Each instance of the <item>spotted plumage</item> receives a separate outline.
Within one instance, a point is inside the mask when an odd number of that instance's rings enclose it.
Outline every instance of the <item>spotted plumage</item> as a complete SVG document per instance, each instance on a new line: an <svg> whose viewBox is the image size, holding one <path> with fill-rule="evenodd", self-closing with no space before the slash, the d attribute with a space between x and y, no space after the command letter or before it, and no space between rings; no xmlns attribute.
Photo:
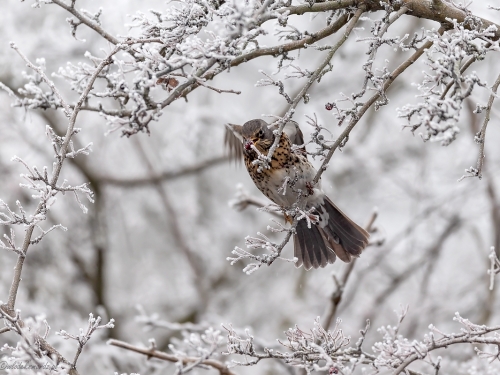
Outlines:
<svg viewBox="0 0 500 375"><path fill-rule="evenodd" d="M275 139L273 131L265 121L257 119L249 121L242 126L234 125L227 125L226 143L232 154L243 153L244 162L251 178L260 191L272 201L283 208L288 209L298 202L304 211L311 211L314 224L309 228L306 220L299 220L294 237L294 255L297 259L296 267L303 265L305 269L324 267L328 264L334 262L337 257L346 262L351 261L352 257L359 256L368 243L369 234L340 211L322 191L320 181L315 185L311 184L316 174L316 170L309 161L303 145L303 137L298 124L291 122L287 124L281 137L278 146L272 156L268 169L262 168L255 162L259 157L259 153L266 156Z"/></svg>

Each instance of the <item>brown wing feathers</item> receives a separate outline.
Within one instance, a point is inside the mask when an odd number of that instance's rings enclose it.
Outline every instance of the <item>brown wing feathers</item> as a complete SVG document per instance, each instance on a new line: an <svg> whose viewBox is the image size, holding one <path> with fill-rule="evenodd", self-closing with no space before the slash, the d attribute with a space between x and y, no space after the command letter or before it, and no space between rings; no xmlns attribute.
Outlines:
<svg viewBox="0 0 500 375"><path fill-rule="evenodd" d="M337 257L345 262L350 262L352 258L359 256L368 243L369 234L362 228L357 225L344 214L325 196L325 200L322 207L329 216L327 225L323 228L313 224L309 229L305 220L299 221L296 228L296 233L294 237L294 256L298 258L296 265L299 268L302 264L306 270L313 268L324 267L329 263L333 263Z"/></svg>
<svg viewBox="0 0 500 375"><path fill-rule="evenodd" d="M225 140L224 141L228 155L230 160L236 162L242 161L243 149L243 138L241 134L242 126L238 125L230 124L226 124Z"/></svg>
<svg viewBox="0 0 500 375"><path fill-rule="evenodd" d="M295 266L300 267L302 264L306 270L313 268L325 267L328 263L332 263L335 261L336 257L335 253L327 246L319 228L313 225L308 229L306 220L300 220L297 225L294 237L294 256L298 259Z"/></svg>

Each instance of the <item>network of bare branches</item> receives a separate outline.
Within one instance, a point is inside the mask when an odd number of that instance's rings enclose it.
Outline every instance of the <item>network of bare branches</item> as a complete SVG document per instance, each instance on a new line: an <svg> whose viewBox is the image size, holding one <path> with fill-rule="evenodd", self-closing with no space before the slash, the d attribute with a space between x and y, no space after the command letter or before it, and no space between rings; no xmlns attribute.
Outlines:
<svg viewBox="0 0 500 375"><path fill-rule="evenodd" d="M0 316L5 323L0 333L14 332L19 338L17 346L6 345L1 349L10 352L7 361L33 361L43 373L77 373L77 361L92 335L99 329L113 328L114 321L101 325L101 318L90 315L87 328L74 335L60 330L59 335L78 344L74 359L69 360L49 344L49 324L42 318L22 318L16 302L23 274L23 266L32 246L38 244L55 229L67 230L61 223L49 225L49 212L61 197L69 192L85 215L88 210L82 198L94 203L94 193L89 183L73 184L59 178L69 159L79 160L92 151L92 143L78 147L79 115L84 112L98 113L106 124L105 133L119 131L128 138L142 132L150 133L151 128L175 101L186 99L195 90L212 90L222 95L241 94L237 87L217 87L216 78L235 67L265 56L273 57L273 71L262 71L263 77L256 85L274 87L287 105L284 113L270 113L277 127L275 141L268 154L259 159L260 167L267 168L286 124L292 119L298 107L315 99L311 88L320 85L334 69L334 62L347 41L352 40L361 21L371 23L370 36L355 40L367 48L359 90L351 94L341 93L323 106L332 113L332 123L343 128L336 138L312 113L309 118L312 136L307 145L309 154L321 162L312 184L317 184L329 165L335 151L347 148L350 134L370 109L379 110L390 102L389 87L419 59L425 59L428 68L419 84L421 103L402 106L399 113L413 132L421 131L423 141L436 141L447 147L459 135L464 103L480 88L489 92L489 102L477 105L476 114L485 112L484 123L474 140L480 145L477 167L466 170L468 177L482 177L486 130L500 81L500 77L491 86L477 71L467 72L469 67L500 51L500 26L470 13L467 5L445 0L342 0L297 2L289 0L185 0L168 4L166 10L133 14L131 27L135 36L114 36L101 21L102 11L92 12L78 8L78 0L34 0L32 7L58 7L70 13L69 31L77 41L80 28L89 28L109 43L106 51L84 53L85 62L70 62L56 73L48 75L43 57L26 57L22 47L12 43L11 47L30 70L23 74L24 86L15 91L4 84L0 86L12 97L13 105L25 110L61 111L67 120L64 133L47 124L46 135L53 151L52 166L30 166L24 159L11 155L25 170L22 186L38 204L30 214L19 199L14 207L0 199L0 224L9 228L0 246L17 258L6 302L0 304ZM475 325L457 314L454 320L463 326L459 333L445 333L432 326L422 341L412 341L399 334L399 326L407 313L405 308L398 315L398 325L380 328L381 337L369 351L362 347L370 324L365 326L354 346L341 328L339 319L333 330L316 320L310 333L295 327L285 332L286 340L275 346L263 345L248 332L243 333L228 325L222 326L225 331L209 328L200 334L198 327L189 327L185 340L169 347L171 354L158 349L154 341L146 348L111 339L110 344L175 364L175 374L186 373L196 368L212 368L223 374L233 374L233 367L255 365L264 360L279 360L285 365L305 370L307 374L316 371L351 375L365 366L367 374L415 372L407 367L421 361L436 374L440 371L440 359L430 352L458 344L483 344L497 351L476 350L479 357L491 361L499 360L500 326ZM278 222L270 231L285 234L279 243L264 234L246 238L247 251L236 246L230 264L250 260L243 270L249 274L279 259L299 220L310 220L300 201L291 210L263 205L263 210L282 213L294 218L292 225L286 227ZM390 26L407 17L421 18L437 22L436 27L404 35L390 35ZM222 157L181 171L168 173L157 172L142 149L148 169L153 176L144 183L158 184L162 179L189 174L226 159ZM202 268L177 228L174 234L195 273L203 273ZM316 31L295 27L296 18L322 16L324 26ZM307 68L299 54L307 49L315 51L322 60L315 68ZM385 45L400 51L405 60L394 66L380 51ZM73 101L65 97L55 80L63 78L78 97ZM241 193L234 203L240 208L262 204ZM143 180L117 181L107 176L101 180L109 184L142 184ZM491 289L498 269L498 258L491 256ZM273 33L277 44L267 48L262 40ZM162 192L162 205L174 216L168 197ZM293 94L289 88L289 81L298 82L300 89ZM196 287L201 296L210 286L199 283ZM24 230L24 239L16 238L16 227ZM346 286L349 276L347 272L338 288ZM267 253L255 255L253 249L266 249ZM148 317L147 323L154 326L158 321ZM373 231L374 214L367 227ZM458 219L444 237L458 225Z"/></svg>

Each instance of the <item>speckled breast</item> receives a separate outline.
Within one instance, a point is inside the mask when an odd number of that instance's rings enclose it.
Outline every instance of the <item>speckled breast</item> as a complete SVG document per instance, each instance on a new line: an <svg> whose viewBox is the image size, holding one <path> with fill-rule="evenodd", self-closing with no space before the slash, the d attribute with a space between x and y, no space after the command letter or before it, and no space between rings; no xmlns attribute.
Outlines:
<svg viewBox="0 0 500 375"><path fill-rule="evenodd" d="M291 145L289 139L286 134L282 134L279 145L273 154L269 169L264 169L258 173L259 164L253 164L253 160L257 159L257 154L251 150L245 153L245 164L250 176L255 184L259 189L263 193L276 204L283 206L288 206L289 200L287 196L282 194L279 190L285 182L285 178L293 174L291 170L294 168L294 164L298 161L298 157L291 151ZM267 150L258 150L267 155Z"/></svg>

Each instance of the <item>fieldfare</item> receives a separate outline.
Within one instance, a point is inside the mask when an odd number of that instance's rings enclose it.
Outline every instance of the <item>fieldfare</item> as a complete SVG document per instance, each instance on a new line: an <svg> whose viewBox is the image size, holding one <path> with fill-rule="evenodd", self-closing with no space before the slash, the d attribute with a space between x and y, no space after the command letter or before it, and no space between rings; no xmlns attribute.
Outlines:
<svg viewBox="0 0 500 375"><path fill-rule="evenodd" d="M306 270L322 267L335 262L336 256L345 262L350 262L353 257L358 257L368 243L369 234L340 211L325 194L322 190L320 181L313 187L312 182L317 172L308 159L301 130L296 122L291 121L286 124L278 145L271 158L268 169L261 167L254 161L267 155L275 139L274 131L278 125L269 126L265 121L257 119L246 122L243 126L227 124L226 145L232 157L239 157L243 154L245 165L251 178L260 191L276 204L285 210L289 210L297 206L308 215L309 220L303 219L298 221L294 238L294 255L297 259L296 267L303 265ZM293 220L285 214L285 220Z"/></svg>

